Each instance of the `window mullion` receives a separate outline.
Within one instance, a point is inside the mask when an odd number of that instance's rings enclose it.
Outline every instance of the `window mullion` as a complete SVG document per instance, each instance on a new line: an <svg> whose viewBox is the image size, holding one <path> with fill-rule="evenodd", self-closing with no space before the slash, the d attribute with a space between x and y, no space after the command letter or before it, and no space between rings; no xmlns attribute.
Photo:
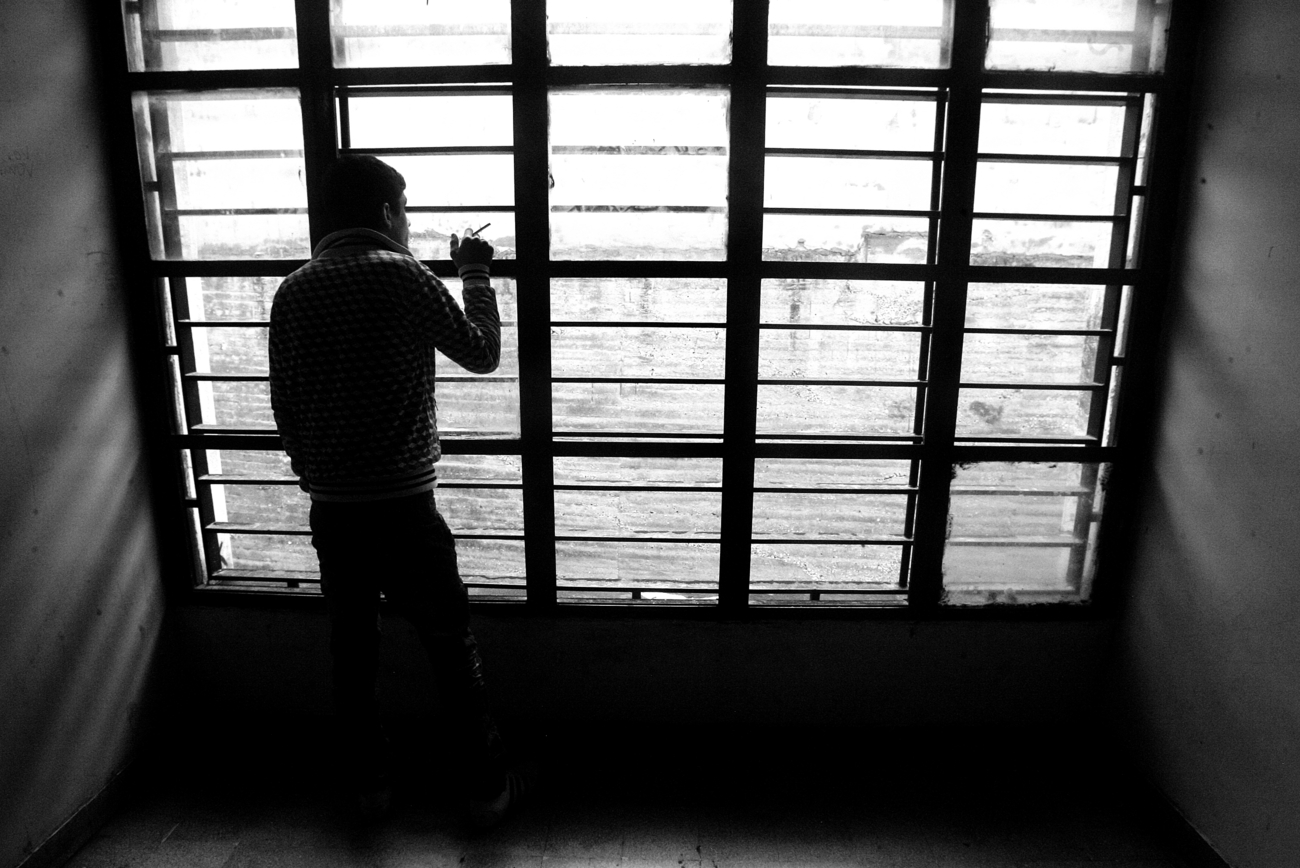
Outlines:
<svg viewBox="0 0 1300 868"><path fill-rule="evenodd" d="M511 23L517 277L516 294L518 321L521 460L528 606L538 609L556 605L556 572L553 444L552 433L550 318L548 99L548 65L545 4L541 2L514 2Z"/></svg>
<svg viewBox="0 0 1300 868"><path fill-rule="evenodd" d="M313 249L323 236L321 225L323 210L319 199L323 174L337 156L333 82L333 54L330 30L330 0L296 0L296 22L299 68L299 93L302 113L305 177L311 245Z"/></svg>
<svg viewBox="0 0 1300 868"><path fill-rule="evenodd" d="M767 66L767 3L733 5L733 51L730 107L727 324L725 373L724 440L719 591L719 607L726 611L739 611L747 608L752 528L761 274L763 189Z"/></svg>
<svg viewBox="0 0 1300 868"><path fill-rule="evenodd" d="M942 592L942 567L948 520L948 494L959 389L973 208L979 132L981 83L988 11L988 0L974 0L955 9L952 65L948 98L944 172L931 347L924 431L927 458L921 472L908 605L917 610L937 606Z"/></svg>

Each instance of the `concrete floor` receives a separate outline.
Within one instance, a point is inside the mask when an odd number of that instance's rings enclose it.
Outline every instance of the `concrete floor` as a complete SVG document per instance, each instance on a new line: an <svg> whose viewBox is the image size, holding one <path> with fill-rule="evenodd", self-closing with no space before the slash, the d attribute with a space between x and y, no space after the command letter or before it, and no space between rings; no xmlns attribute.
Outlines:
<svg viewBox="0 0 1300 868"><path fill-rule="evenodd" d="M351 820L340 793L301 749L232 752L171 762L146 782L123 811L67 863L74 868L231 868L307 866L450 866L454 868L640 868L763 868L767 866L855 866L859 868L1186 868L1170 842L1159 833L1138 787L1100 754L1065 756L1045 745L1016 747L1015 738L984 739L963 734L802 734L778 733L753 737L724 750L710 749L705 733L669 744L640 737L549 738L540 754L543 779L528 809L501 828L477 837L464 833L459 806L432 754L409 751L400 766L397 805L388 820L368 827Z"/></svg>

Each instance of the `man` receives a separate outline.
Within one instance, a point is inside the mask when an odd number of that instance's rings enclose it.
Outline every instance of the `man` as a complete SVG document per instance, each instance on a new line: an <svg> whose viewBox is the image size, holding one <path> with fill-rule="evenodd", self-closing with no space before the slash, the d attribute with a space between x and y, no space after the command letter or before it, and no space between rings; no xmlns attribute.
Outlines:
<svg viewBox="0 0 1300 868"><path fill-rule="evenodd" d="M341 728L340 770L354 789L363 815L373 818L387 811L390 795L386 750L376 702L380 592L413 623L432 665L440 694L456 706L461 754L466 757L470 820L484 828L501 819L520 795L520 781L503 767L501 740L486 707L482 665L469 624L467 594L459 576L454 541L434 502L435 464L440 457L434 389L435 349L473 373L495 371L500 355L500 321L488 270L494 248L472 233L451 237L451 256L463 281L463 311L443 284L410 253L404 178L376 157L350 156L339 159L324 177L322 196L328 233L315 248L310 262L283 280L272 305L269 344L271 400L277 427L301 486L311 494L310 524L330 620L334 704Z"/></svg>

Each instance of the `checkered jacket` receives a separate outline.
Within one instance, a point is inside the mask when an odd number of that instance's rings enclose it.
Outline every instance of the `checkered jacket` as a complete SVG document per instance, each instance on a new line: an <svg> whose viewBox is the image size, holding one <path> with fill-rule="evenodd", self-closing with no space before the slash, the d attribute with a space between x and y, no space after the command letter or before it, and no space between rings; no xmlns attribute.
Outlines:
<svg viewBox="0 0 1300 868"><path fill-rule="evenodd" d="M434 464L440 457L434 389L435 348L472 373L490 373L497 368L500 352L500 324L495 295L483 266L462 267L464 311L444 285L405 248L372 229L351 229L329 235L314 249L312 261L284 279L273 300L269 340L270 392L275 421L293 469L317 500L356 501L386 499L433 489L435 478Z"/></svg>

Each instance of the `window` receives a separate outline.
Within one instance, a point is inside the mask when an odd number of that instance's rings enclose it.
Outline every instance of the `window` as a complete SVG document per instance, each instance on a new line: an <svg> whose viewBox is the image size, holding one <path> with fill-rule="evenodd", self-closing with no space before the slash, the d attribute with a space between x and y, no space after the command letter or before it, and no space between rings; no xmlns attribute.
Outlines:
<svg viewBox="0 0 1300 868"><path fill-rule="evenodd" d="M542 606L600 604L747 609L1082 604L1093 597L1108 479L1124 469L1119 412L1136 308L1151 309L1164 253L1144 240L1170 195L1156 178L1158 109L1173 87L1168 0L861 0L691 0L638 4L575 0L400 3L383 0L263 0L203 5L182 0L124 0L124 110L132 110L148 248L139 251L166 323L162 348L172 385L174 435L200 586L313 593L318 577L301 493L278 446L268 402L266 344L269 305L280 280L311 255L313 182L336 152L376 154L407 177L413 251L457 291L447 249L450 233L487 224L505 333L500 371L482 378L443 363L436 388L445 449L438 499L457 535L463 574L474 597Z"/></svg>

